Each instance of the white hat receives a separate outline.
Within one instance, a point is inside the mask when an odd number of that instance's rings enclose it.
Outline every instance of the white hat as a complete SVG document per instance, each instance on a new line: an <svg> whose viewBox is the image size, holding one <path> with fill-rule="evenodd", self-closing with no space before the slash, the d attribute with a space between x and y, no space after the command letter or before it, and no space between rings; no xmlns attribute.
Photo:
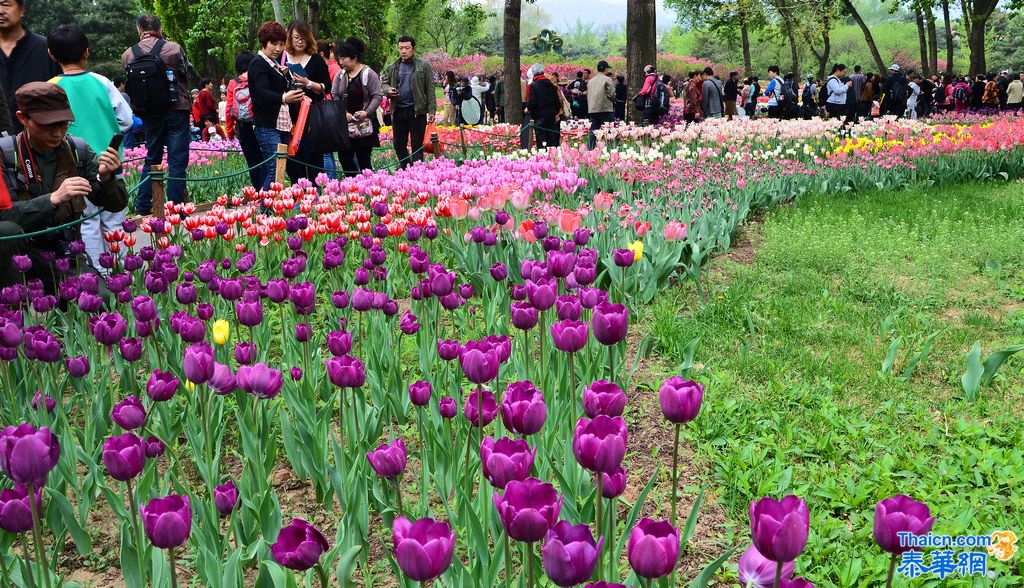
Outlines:
<svg viewBox="0 0 1024 588"><path fill-rule="evenodd" d="M901 69L899 65L897 64L892 64L889 69L890 71L894 71L899 72Z"/></svg>

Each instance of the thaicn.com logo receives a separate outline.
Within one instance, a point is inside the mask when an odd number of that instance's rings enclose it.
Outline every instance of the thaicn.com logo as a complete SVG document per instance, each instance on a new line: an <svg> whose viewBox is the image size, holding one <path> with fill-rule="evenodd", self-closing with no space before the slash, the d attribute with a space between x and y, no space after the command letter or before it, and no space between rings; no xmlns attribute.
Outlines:
<svg viewBox="0 0 1024 588"><path fill-rule="evenodd" d="M961 535L955 536L930 533L923 535L917 535L907 532L898 533L900 545L911 550L903 553L896 572L906 577L915 578L930 575L943 579L949 576L978 576L993 577L995 573L988 569L989 557L1006 562L1018 552L1017 535L1012 531L996 531L989 535ZM927 554L922 550L930 550Z"/></svg>

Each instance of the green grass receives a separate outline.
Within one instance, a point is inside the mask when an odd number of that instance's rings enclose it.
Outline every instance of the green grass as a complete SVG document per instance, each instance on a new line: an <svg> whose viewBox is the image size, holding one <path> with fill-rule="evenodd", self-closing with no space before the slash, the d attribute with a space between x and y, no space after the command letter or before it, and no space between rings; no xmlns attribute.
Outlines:
<svg viewBox="0 0 1024 588"><path fill-rule="evenodd" d="M664 296L643 317L658 345L658 353L673 367L683 362L686 343L698 338L698 379L706 384L705 405L689 440L706 472L705 481L728 516L722 545L749 544L747 507L751 499L795 493L808 501L812 513L810 543L796 570L819 586L881 586L888 561L872 542L873 505L880 499L903 492L929 504L936 519L935 532L954 534L1015 530L1024 542L1024 460L1021 394L1024 383L1024 356L1012 357L974 404L965 401L959 381L970 346L980 340L984 354L1024 341L1024 186L1019 182L848 196L808 197L790 207L771 212L753 229L755 260L745 265L723 258L713 260L717 282L706 302L696 300L692 284ZM1018 586L1024 582L1024 557L1019 554L1005 564L989 560L997 579L973 585ZM931 334L936 334L928 356L905 378L907 366ZM946 579L945 586L970 586L970 581ZM912 585L940 585L935 578ZM890 368L885 358L895 349Z"/></svg>

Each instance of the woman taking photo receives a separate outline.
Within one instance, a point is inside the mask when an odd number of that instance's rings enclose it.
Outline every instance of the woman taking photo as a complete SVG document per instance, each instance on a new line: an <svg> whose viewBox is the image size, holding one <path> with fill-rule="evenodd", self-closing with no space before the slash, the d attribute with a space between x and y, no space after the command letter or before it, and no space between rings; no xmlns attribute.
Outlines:
<svg viewBox="0 0 1024 588"><path fill-rule="evenodd" d="M289 108L297 108L304 95L302 90L293 89L287 68L279 65L286 44L287 32L278 22L270 21L260 25L257 35L261 48L257 55L250 63L248 69L248 82L252 104L254 132L263 157L266 161L262 189L267 191L275 178L276 164L274 158L279 143L286 143L290 140L293 123Z"/></svg>
<svg viewBox="0 0 1024 588"><path fill-rule="evenodd" d="M300 66L290 68L291 76L296 86L304 91L305 95L315 103L321 101L330 92L331 80L328 66L325 60L317 53L318 45L307 23L301 20L296 20L289 25L283 60L284 66ZM288 176L293 183L304 177L312 180L319 172L323 162L323 153L318 151L316 147L305 142L300 142L298 151L293 159L299 161L288 161L287 166ZM292 121L297 120L299 108L294 105L291 109Z"/></svg>
<svg viewBox="0 0 1024 588"><path fill-rule="evenodd" d="M346 176L354 176L363 170L372 170L371 154L373 148L379 145L378 133L376 125L377 111L383 98L380 76L361 61L365 48L362 42L354 38L350 38L339 44L334 52L343 70L335 79L331 92L332 99L346 107L349 132L350 148L339 153L340 164Z"/></svg>

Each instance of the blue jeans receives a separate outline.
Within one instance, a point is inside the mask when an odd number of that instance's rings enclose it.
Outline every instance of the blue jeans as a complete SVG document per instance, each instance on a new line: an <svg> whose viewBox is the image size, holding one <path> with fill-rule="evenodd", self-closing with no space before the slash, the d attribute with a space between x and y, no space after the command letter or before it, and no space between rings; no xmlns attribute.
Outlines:
<svg viewBox="0 0 1024 588"><path fill-rule="evenodd" d="M189 112L185 111L172 110L164 113L149 114L142 117L145 131L147 154L136 205L136 211L141 214L149 214L152 210L152 194L151 185L145 181L148 177L151 166L162 164L165 146L167 150L167 177L180 179L166 182L166 200L178 203L185 202L185 185L184 180L189 159L190 135Z"/></svg>
<svg viewBox="0 0 1024 588"><path fill-rule="evenodd" d="M272 158L277 152L277 145L282 142L281 132L274 128L255 126L254 130L262 155L262 159L266 159L271 158L264 166L265 174L261 190L269 190L270 184L274 181L276 173L276 159Z"/></svg>

